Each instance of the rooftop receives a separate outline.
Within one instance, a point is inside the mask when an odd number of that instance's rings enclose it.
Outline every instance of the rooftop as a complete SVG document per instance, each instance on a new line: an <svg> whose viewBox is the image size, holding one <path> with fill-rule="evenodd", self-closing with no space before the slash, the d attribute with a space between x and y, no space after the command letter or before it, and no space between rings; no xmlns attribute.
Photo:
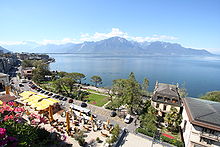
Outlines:
<svg viewBox="0 0 220 147"><path fill-rule="evenodd" d="M2 73L1 74L0 72L0 77L5 77L9 75Z"/></svg>
<svg viewBox="0 0 220 147"><path fill-rule="evenodd" d="M204 100L197 98L185 98L183 99L184 107L186 110L191 123L196 125L201 126L212 129L220 131L220 103L206 100Z"/></svg>
<svg viewBox="0 0 220 147"><path fill-rule="evenodd" d="M162 83L156 83L154 93L151 100L156 101L169 104L172 105L176 105L180 106L181 105L180 101L180 97L178 92L178 88L177 85L174 85Z"/></svg>

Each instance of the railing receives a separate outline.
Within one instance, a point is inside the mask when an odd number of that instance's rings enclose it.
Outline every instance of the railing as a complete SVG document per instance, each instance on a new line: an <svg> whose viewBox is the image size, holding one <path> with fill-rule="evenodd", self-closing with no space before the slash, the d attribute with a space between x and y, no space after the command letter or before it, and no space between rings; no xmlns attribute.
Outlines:
<svg viewBox="0 0 220 147"><path fill-rule="evenodd" d="M215 135L210 133L205 132L202 132L199 134L203 137L217 141L220 141L220 136Z"/></svg>

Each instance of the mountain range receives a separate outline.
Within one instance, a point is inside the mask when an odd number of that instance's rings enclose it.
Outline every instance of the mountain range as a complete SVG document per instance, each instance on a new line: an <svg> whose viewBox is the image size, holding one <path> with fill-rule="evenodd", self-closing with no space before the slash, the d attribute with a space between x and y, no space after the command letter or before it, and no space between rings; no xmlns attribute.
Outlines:
<svg viewBox="0 0 220 147"><path fill-rule="evenodd" d="M6 53L10 52L10 51L0 46L0 51L4 52L2 53Z"/></svg>
<svg viewBox="0 0 220 147"><path fill-rule="evenodd" d="M40 45L34 42L25 42L24 44L18 45L11 45L3 46L13 52L25 52L46 53L93 53L114 54L126 54L130 55L137 54L161 55L175 56L176 55L212 55L211 53L205 50L200 50L189 48L182 47L180 44L175 43L163 42L159 41L153 42L142 42L130 41L120 37L114 37L103 40L94 42L95 41L89 42L85 42L77 44L72 43L68 43L59 45L54 44Z"/></svg>

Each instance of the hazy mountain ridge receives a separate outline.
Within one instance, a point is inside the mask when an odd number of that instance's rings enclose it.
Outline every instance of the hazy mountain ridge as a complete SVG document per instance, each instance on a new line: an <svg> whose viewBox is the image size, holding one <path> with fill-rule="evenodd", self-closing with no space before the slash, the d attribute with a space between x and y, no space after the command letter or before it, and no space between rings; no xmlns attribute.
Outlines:
<svg viewBox="0 0 220 147"><path fill-rule="evenodd" d="M94 42L86 42L78 44L70 43L58 45L53 44L41 45L37 46L37 47L34 45L28 49L26 48L28 44L26 44L25 48L25 52L47 53L95 53L114 54L139 54L160 55L212 55L211 53L205 50L198 50L190 48L185 48L183 47L179 44L175 43L163 42L159 41L153 42L141 42L129 41L123 38L119 37L114 37L103 40ZM20 51L16 50L16 46L11 47L9 48L13 51L21 52L21 45L19 46L19 50Z"/></svg>
<svg viewBox="0 0 220 147"><path fill-rule="evenodd" d="M0 51L3 51L3 53L7 53L10 52L10 51L0 46Z"/></svg>

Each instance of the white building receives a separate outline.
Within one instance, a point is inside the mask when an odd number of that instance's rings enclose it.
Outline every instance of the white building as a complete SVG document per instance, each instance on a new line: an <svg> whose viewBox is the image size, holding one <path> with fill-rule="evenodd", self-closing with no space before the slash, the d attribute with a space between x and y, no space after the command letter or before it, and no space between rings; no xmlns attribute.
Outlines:
<svg viewBox="0 0 220 147"><path fill-rule="evenodd" d="M4 89L6 85L7 87L9 84L9 75L2 73L0 73L0 89Z"/></svg>
<svg viewBox="0 0 220 147"><path fill-rule="evenodd" d="M184 98L182 99L183 103L183 109L182 116L183 118L181 126L183 135L184 142L186 147L219 147L220 145L220 103L204 100L197 98Z"/></svg>
<svg viewBox="0 0 220 147"><path fill-rule="evenodd" d="M173 85L169 84L161 83L156 82L156 83L153 95L152 94L152 99L151 103L153 107L157 110L159 115L163 117L165 116L165 114L170 112L171 107L172 107L176 108L179 113L181 109L181 99L178 91L178 87L177 85Z"/></svg>

